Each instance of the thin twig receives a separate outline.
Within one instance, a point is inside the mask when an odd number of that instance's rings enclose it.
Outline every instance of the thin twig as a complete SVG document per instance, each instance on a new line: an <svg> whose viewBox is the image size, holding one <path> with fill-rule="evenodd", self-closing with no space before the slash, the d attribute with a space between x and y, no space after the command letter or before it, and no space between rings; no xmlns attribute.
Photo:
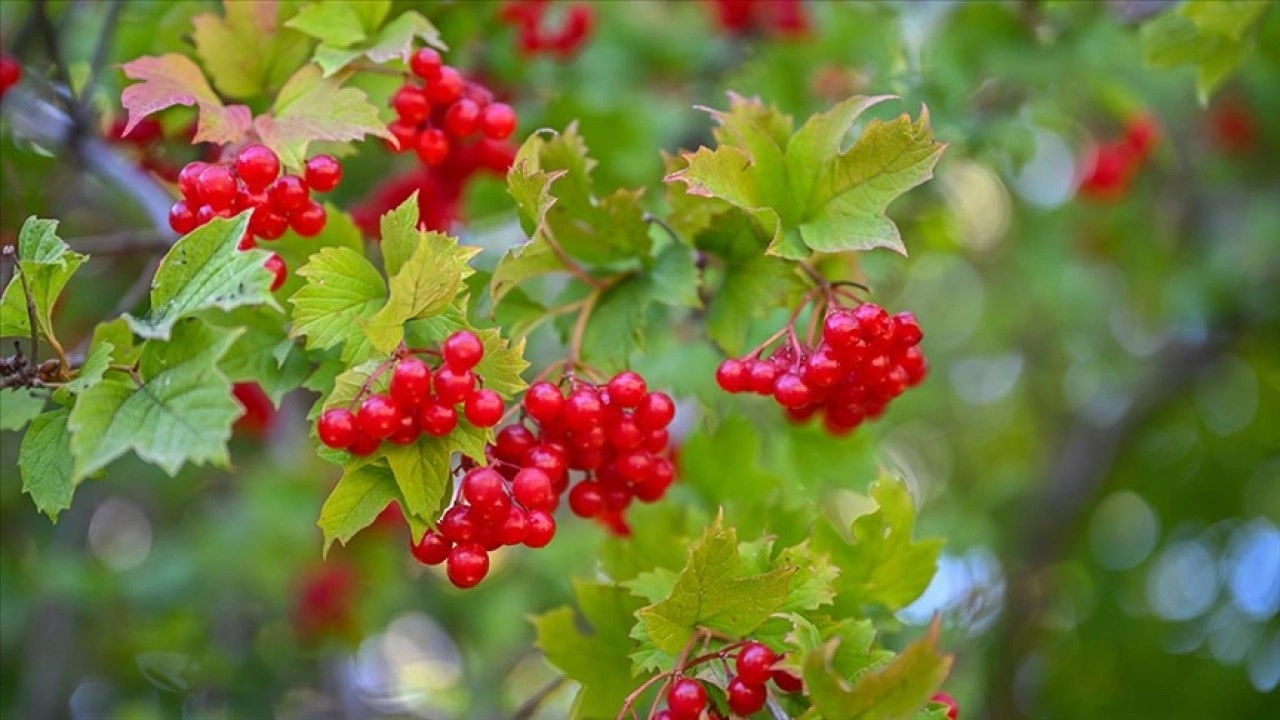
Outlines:
<svg viewBox="0 0 1280 720"><path fill-rule="evenodd" d="M664 220L650 213L645 213L643 218L645 222L655 225L661 228L677 243L681 242L680 236L672 226Z"/></svg>
<svg viewBox="0 0 1280 720"><path fill-rule="evenodd" d="M544 239L568 272L584 283L594 288L601 288L607 285L606 281L601 280L592 276L560 246L549 228L544 226L541 230Z"/></svg>
<svg viewBox="0 0 1280 720"><path fill-rule="evenodd" d="M596 288L583 302L572 333L569 351L569 359L568 363L571 367L575 367L581 363L581 352L586 329L589 319L603 292L603 288Z"/></svg>
<svg viewBox="0 0 1280 720"><path fill-rule="evenodd" d="M568 682L568 678L562 675L553 679L525 701L514 713L513 720L527 720L533 717L542 704Z"/></svg>
<svg viewBox="0 0 1280 720"><path fill-rule="evenodd" d="M37 364L39 351L38 342L38 330L35 304L26 278L26 274L19 264L15 271L19 278L25 298L29 322L30 338L30 360L32 364Z"/></svg>
<svg viewBox="0 0 1280 720"><path fill-rule="evenodd" d="M91 61L88 77L79 97L79 102L87 106L92 104L92 94L95 89L102 70L106 63L115 34L115 30L123 7L123 0L111 0L108 4L105 17L99 30L100 36Z"/></svg>

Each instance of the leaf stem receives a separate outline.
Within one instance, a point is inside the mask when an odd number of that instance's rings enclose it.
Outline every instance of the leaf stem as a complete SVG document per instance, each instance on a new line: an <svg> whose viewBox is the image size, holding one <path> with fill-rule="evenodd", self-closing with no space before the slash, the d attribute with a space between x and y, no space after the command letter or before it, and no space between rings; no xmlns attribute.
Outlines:
<svg viewBox="0 0 1280 720"><path fill-rule="evenodd" d="M398 351L386 359L374 370L362 385L358 393L348 404L348 410L354 410L358 402L368 393L372 386L390 366L400 358Z"/></svg>
<svg viewBox="0 0 1280 720"><path fill-rule="evenodd" d="M607 287L607 282L594 277L581 265L569 255L560 245L549 228L544 224L540 229L541 235L556 256L564 266L566 270L576 278L591 287L599 289Z"/></svg>
<svg viewBox="0 0 1280 720"><path fill-rule="evenodd" d="M643 217L644 221L649 224L656 225L665 231L675 242L680 243L681 239L679 235L673 227L664 220L652 214L646 212Z"/></svg>
<svg viewBox="0 0 1280 720"><path fill-rule="evenodd" d="M604 291L603 287L596 287L583 302L576 321L571 338L568 363L570 367L580 366L582 346L588 322L593 311Z"/></svg>

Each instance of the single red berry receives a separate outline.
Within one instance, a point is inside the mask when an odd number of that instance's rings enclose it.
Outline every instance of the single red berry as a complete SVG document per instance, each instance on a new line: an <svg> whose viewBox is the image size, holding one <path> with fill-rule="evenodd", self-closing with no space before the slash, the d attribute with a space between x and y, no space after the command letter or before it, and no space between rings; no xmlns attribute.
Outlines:
<svg viewBox="0 0 1280 720"><path fill-rule="evenodd" d="M576 515L583 518L593 518L604 511L604 499L601 489L595 481L584 481L576 484L570 490L568 499L570 510Z"/></svg>
<svg viewBox="0 0 1280 720"><path fill-rule="evenodd" d="M840 381L844 374L844 369L832 351L824 346L820 346L805 362L801 376L805 384L814 389L828 388Z"/></svg>
<svg viewBox="0 0 1280 720"><path fill-rule="evenodd" d="M324 229L327 219L327 213L323 206L313 200L308 200L302 208L293 212L290 217L290 225L298 235L309 238L317 235Z"/></svg>
<svg viewBox="0 0 1280 720"><path fill-rule="evenodd" d="M268 196L275 209L283 213L292 213L305 207L310 197L310 190L300 177L286 174L277 179L268 189Z"/></svg>
<svg viewBox="0 0 1280 720"><path fill-rule="evenodd" d="M567 461L564 451L558 446L546 444L530 447L521 460L521 464L524 468L540 470L548 476L550 482L554 488L562 480L567 469Z"/></svg>
<svg viewBox="0 0 1280 720"><path fill-rule="evenodd" d="M767 646L757 642L752 642L743 646L738 652L735 662L737 674L744 682L755 685L762 685L768 681L772 672L772 667L777 660L776 654Z"/></svg>
<svg viewBox="0 0 1280 720"><path fill-rule="evenodd" d="M610 404L626 408L635 408L644 400L648 390L646 380L639 374L631 371L627 371L618 374L611 379L607 386L609 394Z"/></svg>
<svg viewBox="0 0 1280 720"><path fill-rule="evenodd" d="M767 361L755 360L750 365L748 372L749 389L756 394L765 395L772 394L776 381L781 372L775 364Z"/></svg>
<svg viewBox="0 0 1280 720"><path fill-rule="evenodd" d="M390 396L379 394L372 394L362 402L357 414L357 419L360 429L365 435L376 438L385 438L392 434L399 426L401 410L398 404Z"/></svg>
<svg viewBox="0 0 1280 720"><path fill-rule="evenodd" d="M420 562L427 565L438 565L446 560L454 544L436 531L428 530L420 541L415 544L410 537L410 545L413 556Z"/></svg>
<svg viewBox="0 0 1280 720"><path fill-rule="evenodd" d="M417 125L428 119L431 111L431 104L423 90L413 85L404 85L398 89L392 97L391 104L400 120L409 125Z"/></svg>
<svg viewBox="0 0 1280 720"><path fill-rule="evenodd" d="M615 466L620 477L630 485L645 480L653 468L654 459L648 452L641 451L627 453L618 457Z"/></svg>
<svg viewBox="0 0 1280 720"><path fill-rule="evenodd" d="M415 150L422 163L433 166L443 164L448 157L450 149L450 143L444 132L436 128L427 128L419 133L416 138Z"/></svg>
<svg viewBox="0 0 1280 720"><path fill-rule="evenodd" d="M520 544L527 538L529 525L527 513L519 508L510 506L508 513L499 530L499 537L502 545L512 546Z"/></svg>
<svg viewBox="0 0 1280 720"><path fill-rule="evenodd" d="M918 345L923 338L923 333L913 312L903 312L897 314L893 317L894 329L893 337L897 344L904 347Z"/></svg>
<svg viewBox="0 0 1280 720"><path fill-rule="evenodd" d="M428 434L439 437L447 435L457 427L459 418L456 409L453 405L446 404L427 398L420 403L418 411L418 422L421 429Z"/></svg>
<svg viewBox="0 0 1280 720"><path fill-rule="evenodd" d="M581 387L571 392L566 401L563 415L567 427L571 430L588 430L594 427L598 427L604 416L604 406L598 393L592 388Z"/></svg>
<svg viewBox="0 0 1280 720"><path fill-rule="evenodd" d="M537 439L529 429L519 424L513 424L502 428L495 436L494 453L497 458L510 463L519 463L528 451L537 444Z"/></svg>
<svg viewBox="0 0 1280 720"><path fill-rule="evenodd" d="M787 408L799 408L809 404L813 396L811 389L807 386L801 377L792 373L785 373L779 377L774 386L774 397L779 404Z"/></svg>
<svg viewBox="0 0 1280 720"><path fill-rule="evenodd" d="M317 423L317 433L322 443L329 447L336 449L343 449L348 447L356 440L359 433L355 415L350 411L344 408L332 408L323 412Z"/></svg>
<svg viewBox="0 0 1280 720"><path fill-rule="evenodd" d="M675 467L671 460L664 458L656 458L653 462L651 470L645 477L635 483L633 489L636 498L644 502L654 502L661 499L674 481L675 475Z"/></svg>
<svg viewBox="0 0 1280 720"><path fill-rule="evenodd" d="M681 678L672 685L667 693L667 699L668 709L674 720L696 720L707 705L708 697L705 689L699 681L689 678Z"/></svg>
<svg viewBox="0 0 1280 720"><path fill-rule="evenodd" d="M609 421L606 429L606 433L609 445L614 449L620 451L634 450L640 447L648 437L646 431L642 430L632 417L621 415Z"/></svg>
<svg viewBox="0 0 1280 720"><path fill-rule="evenodd" d="M500 515L497 508L489 513L478 527L476 542L488 552L493 552L501 548L503 544L501 535L502 525L509 511L509 507L502 507Z"/></svg>
<svg viewBox="0 0 1280 720"><path fill-rule="evenodd" d="M169 223L171 228L180 235L185 235L195 230L198 226L196 213L191 207L186 200L179 200L171 206L169 213Z"/></svg>
<svg viewBox="0 0 1280 720"><path fill-rule="evenodd" d="M493 103L485 108L481 114L479 122L480 129L484 136L493 140L501 140L507 138L515 131L518 119L514 110L508 105L504 103Z"/></svg>
<svg viewBox="0 0 1280 720"><path fill-rule="evenodd" d="M179 189L184 199L191 203L199 202L198 178L209 165L203 162L196 161L185 165L179 173L178 180Z"/></svg>
<svg viewBox="0 0 1280 720"><path fill-rule="evenodd" d="M287 267L283 258L278 253L272 253L264 263L264 267L273 274L273 279L269 289L273 292L279 290L283 285L287 278Z"/></svg>
<svg viewBox="0 0 1280 720"><path fill-rule="evenodd" d="M782 691L788 693L800 692L803 688L803 680L797 675L783 669L774 669L771 674L771 678L777 687Z"/></svg>
<svg viewBox="0 0 1280 720"><path fill-rule="evenodd" d="M928 372L928 363L918 345L907 349L903 352L899 360L899 364L906 372L909 386L915 386L924 380Z"/></svg>
<svg viewBox="0 0 1280 720"><path fill-rule="evenodd" d="M456 587L464 589L473 587L483 580L489 569L489 557L485 549L476 543L466 543L459 545L451 550L448 556L446 565L448 578Z"/></svg>
<svg viewBox="0 0 1280 720"><path fill-rule="evenodd" d="M557 386L549 382L539 381L530 386L524 398L525 411L535 420L543 424L553 422L560 418L566 403L565 397Z"/></svg>
<svg viewBox="0 0 1280 720"><path fill-rule="evenodd" d="M392 372L389 389L392 397L404 408L416 407L429 396L431 388L431 370L428 364L415 356L406 356L398 361Z"/></svg>
<svg viewBox="0 0 1280 720"><path fill-rule="evenodd" d="M857 342L859 330L859 324L850 313L842 310L836 310L829 313L824 321L823 330L823 340L832 347L838 350L848 348Z"/></svg>
<svg viewBox="0 0 1280 720"><path fill-rule="evenodd" d="M661 429L650 431L643 445L644 449L652 453L660 453L666 450L670 441L670 435L668 429Z"/></svg>
<svg viewBox="0 0 1280 720"><path fill-rule="evenodd" d="M418 137L418 127L398 120L388 124L388 130L395 141L387 140L388 145L394 152L401 153L415 149Z"/></svg>
<svg viewBox="0 0 1280 720"><path fill-rule="evenodd" d="M635 419L638 425L643 429L651 431L664 428L671 423L675 416L676 410L675 404L671 397L661 392L654 392L646 395L635 411Z"/></svg>
<svg viewBox="0 0 1280 720"><path fill-rule="evenodd" d="M276 153L266 146L254 143L246 146L240 150L236 157L235 162L236 173L249 191L255 193L264 192L278 176L281 168L280 161Z"/></svg>
<svg viewBox="0 0 1280 720"><path fill-rule="evenodd" d="M959 709L958 702L948 693L940 691L931 698L932 702L943 704L947 706L947 710L946 717L950 720L958 720L959 714Z"/></svg>
<svg viewBox="0 0 1280 720"><path fill-rule="evenodd" d="M438 75L429 81L427 86L426 95L431 103L443 106L457 101L462 95L465 82L460 73L453 67L445 65L440 68Z"/></svg>
<svg viewBox="0 0 1280 720"><path fill-rule="evenodd" d="M305 181L312 191L324 193L332 191L340 184L343 174L343 169L341 164L333 155L321 154L307 160L305 168Z"/></svg>
<svg viewBox="0 0 1280 720"><path fill-rule="evenodd" d="M442 348L444 360L449 366L457 370L469 370L475 367L484 356L484 345L480 338L473 332L465 330L452 333L445 341Z"/></svg>
<svg viewBox="0 0 1280 720"><path fill-rule="evenodd" d="M504 478L496 470L486 467L481 467L470 470L463 478L461 491L464 498L470 503L473 508L488 508L501 504L507 497Z"/></svg>
<svg viewBox="0 0 1280 720"><path fill-rule="evenodd" d="M767 688L762 684L748 683L740 677L734 677L727 686L728 703L730 708L736 715L749 716L761 710L767 701Z"/></svg>
<svg viewBox="0 0 1280 720"><path fill-rule="evenodd" d="M370 455L380 447L381 439L369 436L361 432L346 450L357 457L362 457Z"/></svg>
<svg viewBox="0 0 1280 720"><path fill-rule="evenodd" d="M400 445L408 445L417 441L422 432L413 413L407 412L403 412L400 417L399 423L396 429L387 439L389 442Z"/></svg>
<svg viewBox="0 0 1280 720"><path fill-rule="evenodd" d="M446 364L435 373L434 386L437 398L444 404L456 405L465 401L475 391L476 379L471 370L458 370Z"/></svg>
<svg viewBox="0 0 1280 720"><path fill-rule="evenodd" d="M853 317L858 325L861 338L869 342L882 340L891 337L894 328L892 319L884 308L874 303L864 303L854 310Z"/></svg>
<svg viewBox="0 0 1280 720"><path fill-rule="evenodd" d="M516 501L522 506L528 509L554 510L558 500L550 476L541 469L527 467L520 470L515 476L512 482L512 493Z"/></svg>
<svg viewBox="0 0 1280 720"><path fill-rule="evenodd" d="M200 201L216 210L230 209L235 199L238 188L235 177L230 169L221 165L208 165L200 174L197 180L196 187Z"/></svg>
<svg viewBox="0 0 1280 720"><path fill-rule="evenodd" d="M268 206L255 209L250 219L249 230L264 240L275 240L281 237L288 228L290 218Z"/></svg>
<svg viewBox="0 0 1280 720"><path fill-rule="evenodd" d="M410 68L413 73L420 78L430 81L437 77L442 66L442 59L436 50L424 47L416 51L410 58Z"/></svg>
<svg viewBox="0 0 1280 720"><path fill-rule="evenodd" d="M478 534L478 524L470 509L461 505L454 505L447 510L439 522L439 530L442 535L451 541L457 543L473 542Z"/></svg>
<svg viewBox="0 0 1280 720"><path fill-rule="evenodd" d="M445 113L443 123L444 129L451 135L458 138L464 137L474 134L477 129L481 112L480 107L471 100L463 98L450 105Z"/></svg>
<svg viewBox="0 0 1280 720"><path fill-rule="evenodd" d="M464 411L467 419L472 425L482 428L494 427L501 420L505 407L501 396L495 391L488 389L481 389L469 395L465 401Z"/></svg>
<svg viewBox="0 0 1280 720"><path fill-rule="evenodd" d="M554 537L556 530L556 524L553 516L544 510L536 509L527 513L528 526L524 544L531 548L541 548L549 544Z"/></svg>
<svg viewBox="0 0 1280 720"><path fill-rule="evenodd" d="M722 362L716 370L716 380L721 389L729 393L739 393L747 390L749 381L749 367L744 361L730 358Z"/></svg>

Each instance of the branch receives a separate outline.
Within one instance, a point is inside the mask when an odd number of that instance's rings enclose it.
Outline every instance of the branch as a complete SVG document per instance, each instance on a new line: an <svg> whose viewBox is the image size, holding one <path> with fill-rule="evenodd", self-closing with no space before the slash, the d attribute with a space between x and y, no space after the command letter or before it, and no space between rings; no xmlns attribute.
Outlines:
<svg viewBox="0 0 1280 720"><path fill-rule="evenodd" d="M568 682L568 678L562 675L553 679L518 707L511 720L528 720L534 716L542 704L552 696Z"/></svg>
<svg viewBox="0 0 1280 720"><path fill-rule="evenodd" d="M141 230L85 236L66 241L76 249L96 256L118 254L129 254L135 251L167 252L173 242L172 234Z"/></svg>

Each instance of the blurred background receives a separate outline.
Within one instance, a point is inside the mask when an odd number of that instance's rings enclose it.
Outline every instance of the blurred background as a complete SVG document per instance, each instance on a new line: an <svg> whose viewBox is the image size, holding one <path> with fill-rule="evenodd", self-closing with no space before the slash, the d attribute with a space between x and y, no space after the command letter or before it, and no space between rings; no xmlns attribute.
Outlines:
<svg viewBox="0 0 1280 720"><path fill-rule="evenodd" d="M928 109L938 137L950 144L932 181L891 207L911 256L866 252L858 270L888 308L919 315L933 375L874 424L839 442L781 422L762 400L731 403L713 389L717 352L686 317L674 315L636 363L679 394L683 433L695 433L704 403L768 427L760 464L795 488L865 490L877 461L906 475L921 508L918 533L948 538L936 580L890 624L908 634L940 612L956 663L946 689L959 698L965 720L1280 718L1280 124L1280 9L1267 5L1243 41L1188 66L1153 55L1151 27L1176 9L1168 2L697 2L551 2L541 20L552 43L534 44L503 3L394 3L430 16L452 49L446 58L508 97L521 113L520 135L577 121L595 159L597 188L646 187L655 210L663 207L662 154L710 142L711 120L694 105L725 106L727 90L761 97L800 119L854 93L899 95L878 116ZM244 387L231 471L188 468L174 479L130 456L84 486L54 526L23 496L15 462L20 433L0 432L0 716L7 718L507 718L556 675L535 650L529 616L571 602L570 578L592 576L598 553L627 540L587 521L565 520L554 544L537 554L507 549L479 589L458 591L406 553L407 531L392 513L322 563L316 513L339 471L315 458L303 417L312 398L300 390L275 409ZM60 218L62 238L94 257L73 284L56 322L73 344L132 290L151 258L140 251L171 191L162 179L204 151L186 144L192 116L181 108L163 113L151 139L119 138L121 61L188 49L191 18L216 7L213 2L133 2L0 2L0 50L23 65L22 80L0 100L0 237L10 245L27 215ZM522 237L499 174L431 175L372 140L345 160L347 178L333 199L363 223L420 188L425 218L489 249L482 264ZM695 486L677 487L666 503L708 513L714 500ZM397 79L370 77L358 81L382 107ZM566 717L572 693L558 690L535 716ZM563 354L554 337L534 337L534 366ZM655 506L632 516L637 538L667 510ZM1202 103L1206 72L1222 76ZM84 102L65 112L68 85ZM760 322L762 336L787 313Z"/></svg>

